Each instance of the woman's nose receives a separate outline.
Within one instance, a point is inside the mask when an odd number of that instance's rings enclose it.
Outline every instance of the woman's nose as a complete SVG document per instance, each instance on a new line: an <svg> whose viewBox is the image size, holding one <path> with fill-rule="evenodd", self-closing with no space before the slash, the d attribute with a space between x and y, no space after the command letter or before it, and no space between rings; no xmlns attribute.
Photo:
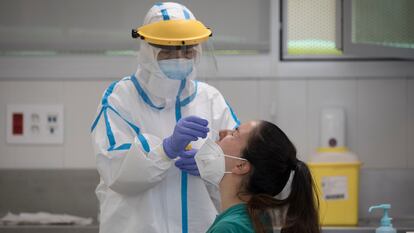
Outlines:
<svg viewBox="0 0 414 233"><path fill-rule="evenodd" d="M220 140L221 140L229 134L231 133L231 130L220 130L219 135Z"/></svg>

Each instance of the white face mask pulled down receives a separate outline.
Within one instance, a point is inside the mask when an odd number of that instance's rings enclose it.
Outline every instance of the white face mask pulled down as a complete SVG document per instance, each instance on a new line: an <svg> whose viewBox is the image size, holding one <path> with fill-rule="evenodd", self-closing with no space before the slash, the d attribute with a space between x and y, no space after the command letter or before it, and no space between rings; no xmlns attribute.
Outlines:
<svg viewBox="0 0 414 233"><path fill-rule="evenodd" d="M221 147L210 138L207 138L205 142L198 151L195 156L195 160L200 173L200 177L204 180L218 187L221 180L226 173L233 173L231 172L225 171L225 157L236 159L244 161L248 161L245 159L229 155L225 155Z"/></svg>

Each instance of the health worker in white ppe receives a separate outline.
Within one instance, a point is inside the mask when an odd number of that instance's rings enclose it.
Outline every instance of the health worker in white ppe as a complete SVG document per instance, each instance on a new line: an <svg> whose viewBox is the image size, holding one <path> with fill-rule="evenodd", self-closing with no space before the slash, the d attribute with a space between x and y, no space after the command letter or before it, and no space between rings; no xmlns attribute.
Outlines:
<svg viewBox="0 0 414 233"><path fill-rule="evenodd" d="M205 42L212 34L185 6L175 3L156 3L146 15L143 26L133 30L132 36L141 40L137 72L111 84L104 93L91 128L93 145L96 156L97 168L101 179L96 191L100 204L100 233L204 233L213 222L217 212L214 202L220 197L217 189L214 193L214 188L200 178L194 156L207 137L212 137L211 133L220 129L233 129L239 125L239 121L219 91L208 84L196 81L197 67L201 58L201 43Z"/></svg>

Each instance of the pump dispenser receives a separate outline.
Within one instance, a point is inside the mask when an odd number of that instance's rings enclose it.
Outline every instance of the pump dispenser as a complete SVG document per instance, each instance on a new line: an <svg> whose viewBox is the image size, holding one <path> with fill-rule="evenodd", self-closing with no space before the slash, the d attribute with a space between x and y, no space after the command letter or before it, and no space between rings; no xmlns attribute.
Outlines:
<svg viewBox="0 0 414 233"><path fill-rule="evenodd" d="M388 212L388 211L391 207L391 205L389 204L380 204L382 205L372 206L369 208L369 212L372 212L373 209L382 209L384 210L384 214L382 218L381 217L380 228L379 226L376 230L376 233L396 233L396 229L394 228L393 227L391 222L392 218L389 217Z"/></svg>

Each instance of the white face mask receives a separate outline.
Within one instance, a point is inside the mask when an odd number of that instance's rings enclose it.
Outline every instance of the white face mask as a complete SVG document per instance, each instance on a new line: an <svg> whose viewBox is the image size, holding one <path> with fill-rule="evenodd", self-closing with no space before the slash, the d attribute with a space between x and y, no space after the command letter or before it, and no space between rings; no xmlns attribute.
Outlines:
<svg viewBox="0 0 414 233"><path fill-rule="evenodd" d="M186 79L193 70L193 63L194 63L193 59L177 58L179 59L170 59L162 60L158 61L158 64L161 70L167 77L167 78L175 80L181 80Z"/></svg>
<svg viewBox="0 0 414 233"><path fill-rule="evenodd" d="M218 186L222 179L225 173L232 173L225 171L225 157L236 159L244 161L248 161L245 159L229 155L225 155L220 146L211 139L207 138L205 142L198 151L195 156L195 160L200 173L200 177L204 180L217 186Z"/></svg>

